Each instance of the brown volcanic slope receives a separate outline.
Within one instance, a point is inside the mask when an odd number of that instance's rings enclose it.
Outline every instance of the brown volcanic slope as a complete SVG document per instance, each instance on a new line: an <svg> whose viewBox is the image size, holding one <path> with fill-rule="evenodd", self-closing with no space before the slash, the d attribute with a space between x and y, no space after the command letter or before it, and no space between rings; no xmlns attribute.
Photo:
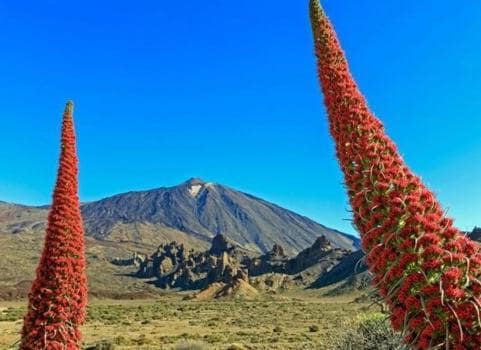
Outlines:
<svg viewBox="0 0 481 350"><path fill-rule="evenodd" d="M175 241L184 244L186 247L199 249L208 247L209 244L194 237L187 233L159 224L155 225L147 222L138 221L129 223L117 222L112 226L108 236L104 241L127 243L143 243L149 246L156 246L161 243ZM43 234L45 230L48 213L48 207L35 207L6 203L0 201L0 234L8 234L17 235L29 233ZM88 237L97 238L95 233L88 229L86 224L86 234ZM88 220L84 214L84 220Z"/></svg>
<svg viewBox="0 0 481 350"><path fill-rule="evenodd" d="M316 238L323 235L336 247L352 250L358 249L359 242L357 238L326 227L300 215L255 197L218 184L207 183L199 179L192 179L178 186L139 192L132 192L121 194L95 202L85 204L82 208L87 234L101 240L112 240L124 235L130 240L136 241L145 240L142 230L134 230L135 225L143 225L143 229L149 226L154 237L156 229L163 227L183 232L207 245L215 235L222 234L241 247L258 252L267 252L276 243L281 244L289 254L295 254L311 245Z"/></svg>
<svg viewBox="0 0 481 350"><path fill-rule="evenodd" d="M38 208L6 203L0 201L0 233L6 233L15 234L29 232L36 232L44 230L46 218L48 213L47 209Z"/></svg>

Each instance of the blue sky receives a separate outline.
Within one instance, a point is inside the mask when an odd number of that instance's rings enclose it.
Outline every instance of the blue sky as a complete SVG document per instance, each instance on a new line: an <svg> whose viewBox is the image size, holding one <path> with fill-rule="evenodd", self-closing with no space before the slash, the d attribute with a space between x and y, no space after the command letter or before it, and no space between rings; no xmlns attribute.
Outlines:
<svg viewBox="0 0 481 350"><path fill-rule="evenodd" d="M174 185L194 176L235 187L287 207L332 227L351 232L347 202L328 129L316 76L311 37L305 1L279 0L211 1L94 1L70 2L60 1L24 2L5 0L0 2L0 200L32 204L49 203L57 166L60 116L66 99L73 99L76 104L76 119L81 170L81 198L87 201L125 191ZM462 230L481 223L481 34L481 1L469 0L456 4L446 1L345 1L325 0L324 5L335 25L349 58L353 73L376 114L381 118L409 164L437 194Z"/></svg>

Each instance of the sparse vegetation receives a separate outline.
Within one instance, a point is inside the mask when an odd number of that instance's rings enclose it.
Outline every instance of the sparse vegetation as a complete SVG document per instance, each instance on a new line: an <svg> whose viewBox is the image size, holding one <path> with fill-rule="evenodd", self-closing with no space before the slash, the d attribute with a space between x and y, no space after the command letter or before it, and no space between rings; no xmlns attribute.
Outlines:
<svg viewBox="0 0 481 350"><path fill-rule="evenodd" d="M229 350L247 350L243 345L237 344L232 344L226 349Z"/></svg>
<svg viewBox="0 0 481 350"><path fill-rule="evenodd" d="M386 315L379 313L378 314L366 315L359 317L352 326L347 328L346 332L341 337L338 344L338 349L343 350L398 350L405 349L405 347L401 346L401 338L399 334L394 333L386 319Z"/></svg>
<svg viewBox="0 0 481 350"><path fill-rule="evenodd" d="M206 343L195 341L184 341L186 342L182 342L174 347L175 350L208 350L209 348Z"/></svg>
<svg viewBox="0 0 481 350"><path fill-rule="evenodd" d="M274 333L281 333L283 331L282 327L278 326L275 326L273 330Z"/></svg>
<svg viewBox="0 0 481 350"><path fill-rule="evenodd" d="M282 350L314 349L337 350L340 337L351 325L352 319L362 315L375 313L377 309L366 308L369 303L352 303L356 295L332 298L319 296L319 291L299 292L251 301L245 300L202 301L184 300L180 294L170 294L156 300L116 301L92 301L88 309L87 322L83 329L85 337L85 348L96 350L139 350L156 349L175 350L186 344L204 344L202 349L223 350L243 350L247 349ZM18 340L22 316L25 310L24 303L0 303L0 349L7 348Z"/></svg>
<svg viewBox="0 0 481 350"><path fill-rule="evenodd" d="M108 341L103 341L94 345L86 347L85 350L115 350L115 345L112 343Z"/></svg>

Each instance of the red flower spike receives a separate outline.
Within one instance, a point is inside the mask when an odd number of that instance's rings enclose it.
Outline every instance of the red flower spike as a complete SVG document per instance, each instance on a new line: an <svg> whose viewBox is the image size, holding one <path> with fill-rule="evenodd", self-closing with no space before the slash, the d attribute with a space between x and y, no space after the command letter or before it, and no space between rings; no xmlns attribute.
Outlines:
<svg viewBox="0 0 481 350"><path fill-rule="evenodd" d="M87 300L87 280L85 270L86 266L83 227L78 194L78 162L76 154L76 145L73 118L73 102L67 102L63 118L60 161L57 180L53 196L53 201L49 215L43 251L36 273L36 277L30 290L28 311L24 320L20 350L36 350L40 349L51 350L61 349L68 350L79 350L81 345L81 333L78 327L84 323Z"/></svg>
<svg viewBox="0 0 481 350"><path fill-rule="evenodd" d="M481 295L481 248L455 228L451 219L445 217L442 208L431 191L426 188L404 163L394 144L385 133L382 123L373 114L351 75L346 58L333 28L318 0L310 0L310 12L318 66L318 72L330 124L330 132L335 141L337 155L344 177L354 215L353 220L361 235L363 247L367 256L366 260L377 287L390 309L392 326L398 330L404 327L405 340L415 349L436 349L448 347L454 349L481 349L481 329L474 305L478 306Z"/></svg>

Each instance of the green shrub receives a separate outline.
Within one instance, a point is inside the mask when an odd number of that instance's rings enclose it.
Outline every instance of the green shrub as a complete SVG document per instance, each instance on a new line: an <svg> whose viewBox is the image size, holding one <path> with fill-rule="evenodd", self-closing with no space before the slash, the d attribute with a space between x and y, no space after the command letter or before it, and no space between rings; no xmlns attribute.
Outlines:
<svg viewBox="0 0 481 350"><path fill-rule="evenodd" d="M339 350L398 350L407 349L401 345L401 339L400 335L392 331L391 327L388 320L386 320L386 315L379 313L378 313L367 316L361 316L352 326L347 328L346 331L339 341L335 348Z"/></svg>
<svg viewBox="0 0 481 350"><path fill-rule="evenodd" d="M113 340L114 344L119 345L123 345L128 343L127 339L124 336L120 335L118 336L116 336Z"/></svg>

